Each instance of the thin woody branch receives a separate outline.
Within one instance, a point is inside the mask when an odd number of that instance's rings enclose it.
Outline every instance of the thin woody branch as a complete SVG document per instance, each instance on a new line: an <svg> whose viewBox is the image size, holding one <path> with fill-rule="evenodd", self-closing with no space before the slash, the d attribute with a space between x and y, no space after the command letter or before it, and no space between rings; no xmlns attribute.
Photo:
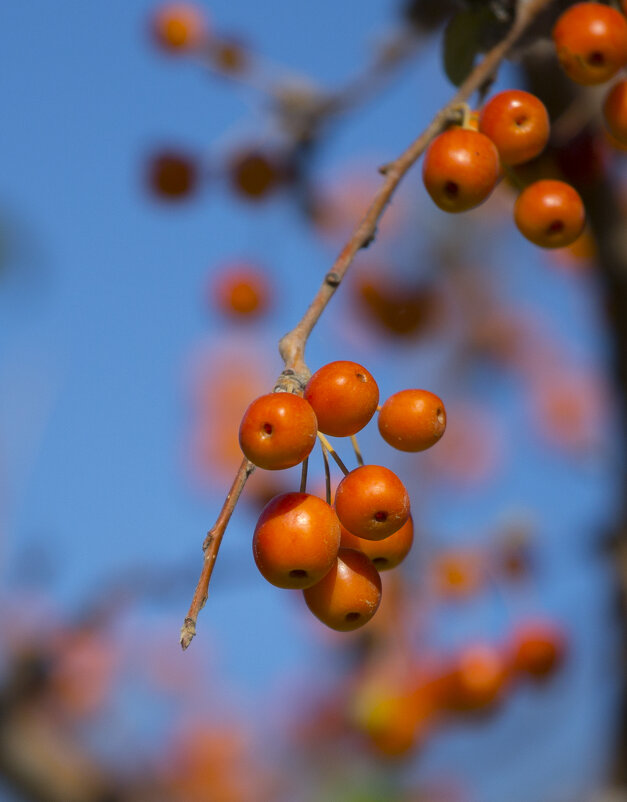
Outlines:
<svg viewBox="0 0 627 802"><path fill-rule="evenodd" d="M248 478L253 473L255 466L246 459L243 459L226 498L219 515L214 525L207 535L203 544L204 558L202 571L195 590L191 605L180 632L180 643L184 650L189 646L195 634L197 617L207 600L209 584L220 545L226 528Z"/></svg>
<svg viewBox="0 0 627 802"><path fill-rule="evenodd" d="M550 4L553 0L530 0L519 8L518 14L507 35L487 53L460 87L450 102L437 113L430 124L398 158L381 168L384 180L365 214L324 279L312 302L297 325L280 340L278 349L286 367L277 380L274 390L302 393L303 379L311 375L305 361L305 347L312 330L340 284L359 250L368 246L375 238L378 223L400 182L426 149L432 139L459 115L459 108L489 81L506 55L538 14ZM188 647L195 634L197 616L207 600L209 583L221 541L230 518L248 477L255 467L245 459L240 467L216 522L203 544L205 554L203 567L188 614L182 627L180 640L183 650Z"/></svg>
<svg viewBox="0 0 627 802"><path fill-rule="evenodd" d="M296 326L281 339L278 348L286 366L298 372L308 372L304 356L306 343L315 325L341 282L359 250L368 246L376 236L377 225L400 182L431 142L456 116L460 107L491 78L505 56L533 20L553 0L531 0L520 8L516 19L507 35L487 53L466 79L450 102L437 113L430 124L416 140L395 160L381 168L384 180L363 218L340 253L303 317ZM333 281L328 280L329 276L333 276Z"/></svg>

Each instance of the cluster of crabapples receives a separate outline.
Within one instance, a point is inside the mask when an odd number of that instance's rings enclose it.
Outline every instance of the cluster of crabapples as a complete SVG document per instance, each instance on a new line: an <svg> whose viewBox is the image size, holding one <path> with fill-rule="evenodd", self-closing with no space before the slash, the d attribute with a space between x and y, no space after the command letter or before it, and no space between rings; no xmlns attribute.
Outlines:
<svg viewBox="0 0 627 802"><path fill-rule="evenodd" d="M260 514L253 536L253 555L260 572L270 583L281 588L302 590L308 608L326 625L340 631L351 631L369 622L379 606L382 586L379 571L394 568L405 558L414 540L409 496L400 478L386 466L362 464L346 474L337 488L332 506L327 474L327 500L303 491L283 493L271 499ZM278 391L256 398L244 413L239 432L240 445L247 460L261 468L274 471L289 468L305 462L319 438L326 456L331 449L325 436L352 437L378 413L378 429L387 443L404 452L418 452L433 446L444 433L446 422L445 408L438 396L421 389L407 389L394 394L379 407L379 389L373 377L362 365L348 361L335 361L324 366L311 376L302 396Z"/></svg>
<svg viewBox="0 0 627 802"><path fill-rule="evenodd" d="M541 100L529 92L512 89L500 92L490 99L478 113L467 113L461 125L452 126L434 139L426 152L423 164L423 178L426 189L437 206L448 212L463 212L478 206L488 198L503 174L513 175L511 169L535 158L544 150L550 135L549 115ZM608 81L627 64L627 20L618 10L598 2L583 2L571 6L560 15L552 31L557 57L568 77L582 85L595 85ZM581 197L571 185L560 180L542 179L527 186L519 193L514 209L514 220L521 233L534 244L546 248L558 248L572 244L583 231L586 215ZM621 80L610 89L602 107L608 132L619 145L627 145L627 80Z"/></svg>

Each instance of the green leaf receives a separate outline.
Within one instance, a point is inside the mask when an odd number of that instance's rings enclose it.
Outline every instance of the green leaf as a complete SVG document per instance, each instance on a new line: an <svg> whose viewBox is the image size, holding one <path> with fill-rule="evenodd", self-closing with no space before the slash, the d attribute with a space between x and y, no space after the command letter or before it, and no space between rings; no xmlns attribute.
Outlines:
<svg viewBox="0 0 627 802"><path fill-rule="evenodd" d="M451 18L445 29L443 43L443 64L447 77L455 86L459 86L472 70L477 55L480 51L484 30L494 24L494 16L490 8L483 4L460 10Z"/></svg>

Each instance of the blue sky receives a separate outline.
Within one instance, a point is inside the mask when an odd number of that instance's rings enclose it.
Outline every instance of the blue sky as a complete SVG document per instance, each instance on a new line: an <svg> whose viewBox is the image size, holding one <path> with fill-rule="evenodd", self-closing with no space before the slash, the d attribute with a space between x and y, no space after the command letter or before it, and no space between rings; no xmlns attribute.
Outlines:
<svg viewBox="0 0 627 802"><path fill-rule="evenodd" d="M208 177L197 199L173 208L150 201L142 184L145 154L153 147L176 144L204 155L210 167L234 141L254 141L272 135L256 97L213 79L194 65L156 53L146 33L146 20L155 4L146 0L115 0L105 3L31 1L6 5L1 14L0 226L7 232L8 258L0 283L0 434L2 573L7 586L25 582L25 556L41 550L51 564L53 592L61 604L76 605L97 585L128 565L189 566L194 584L202 538L218 510L221 493L201 495L189 484L181 457L186 421L185 375L191 354L202 344L240 336L207 309L202 295L211 266L242 251L254 251L268 264L281 292L282 306L265 327L254 330L255 347L267 348L275 374L281 370L274 343L301 315L335 253L313 236L285 196L258 210L236 202L216 177ZM555 456L520 432L515 386L494 384L484 392L502 402L510 463L495 485L476 494L434 489L424 516L443 542L460 542L466 533L493 526L511 509L528 508L541 520L542 566L535 604L572 626L578 656L551 694L518 696L499 720L470 740L462 729L435 740L414 770L427 776L451 765L474 784L476 802L571 802L577 795L542 796L557 776L568 776L576 792L602 770L613 698L608 574L601 562L590 558L595 536L612 515L611 450L607 447L582 466ZM280 687L282 677L322 654L302 635L294 608L257 576L248 547L254 520L245 509L237 511L217 565L210 601L200 620L195 650L218 643L219 662L251 709L262 709L267 689ZM396 3L352 0L311 4L269 0L261 11L251 0L215 0L207 9L219 29L247 34L262 53L328 85L359 70L368 46L393 21ZM391 85L389 92L339 125L321 154L320 169L330 177L362 150L372 170L406 146L450 93L432 46ZM491 245L491 263L502 268L507 295L539 308L578 358L591 363L604 359L594 280L547 271L536 250L512 233ZM335 358L368 358L385 394L409 378L437 389L441 359L426 348L417 352L400 380L394 356L409 359L409 350L375 352L353 343L337 354L342 300L335 300L312 338L309 351L311 368ZM489 633L498 617L482 603L459 614L445 611L433 622L435 642L456 643L476 628ZM504 733L515 738L545 721L549 709L555 731L542 733L547 745L521 746L520 760L506 759L495 773L480 769ZM188 596L162 603L157 614L172 620L173 648ZM410 190L425 207L417 169L406 178ZM423 226L440 225L439 211L429 211ZM603 691L593 681L601 670L609 673Z"/></svg>

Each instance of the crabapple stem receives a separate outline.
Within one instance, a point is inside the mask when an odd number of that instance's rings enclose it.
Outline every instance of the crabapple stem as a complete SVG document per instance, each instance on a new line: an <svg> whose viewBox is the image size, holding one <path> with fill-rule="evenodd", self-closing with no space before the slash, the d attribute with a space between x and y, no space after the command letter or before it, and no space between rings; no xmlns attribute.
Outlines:
<svg viewBox="0 0 627 802"><path fill-rule="evenodd" d="M350 437L358 464L359 466L363 466L364 464L363 456L359 447L357 439L355 435L351 435Z"/></svg>
<svg viewBox="0 0 627 802"><path fill-rule="evenodd" d="M247 480L256 467L246 459L243 459L215 523L207 535L203 543L204 558L202 571L195 590L192 602L180 633L180 642L183 650L187 649L196 633L196 623L198 615L207 600L209 583L217 556L221 541L228 523Z"/></svg>
<svg viewBox="0 0 627 802"><path fill-rule="evenodd" d="M515 186L518 191L522 191L525 187L525 184L518 175L515 170L511 167L501 162L501 168L504 174L511 183Z"/></svg>
<svg viewBox="0 0 627 802"><path fill-rule="evenodd" d="M328 452L326 447L321 440L321 447L323 458L325 474L325 482L326 500L327 504L331 504L331 492L330 469L328 457Z"/></svg>
<svg viewBox="0 0 627 802"><path fill-rule="evenodd" d="M301 471L300 492L305 494L307 485L308 463L308 456L302 463Z"/></svg>
<svg viewBox="0 0 627 802"><path fill-rule="evenodd" d="M336 463L345 476L350 472L323 433L318 431L317 435L322 445L328 452L333 458Z"/></svg>

